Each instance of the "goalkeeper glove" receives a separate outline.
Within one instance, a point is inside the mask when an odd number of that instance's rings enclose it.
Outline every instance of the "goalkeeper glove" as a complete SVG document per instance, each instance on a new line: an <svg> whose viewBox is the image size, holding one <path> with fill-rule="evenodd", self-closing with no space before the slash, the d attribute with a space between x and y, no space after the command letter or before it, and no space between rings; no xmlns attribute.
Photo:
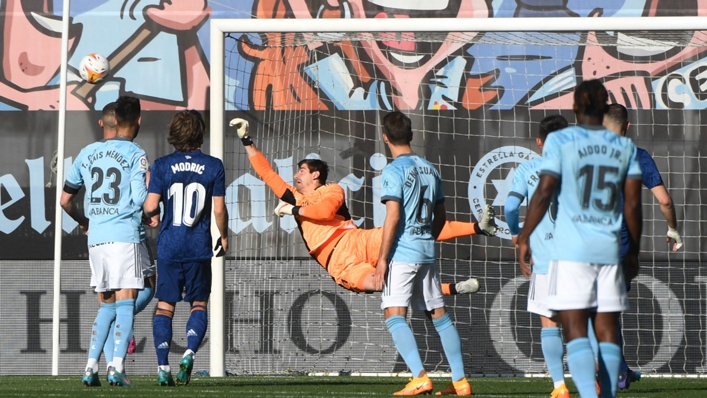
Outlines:
<svg viewBox="0 0 707 398"><path fill-rule="evenodd" d="M230 121L229 126L235 126L238 136L241 140L244 146L249 146L253 144L253 142L250 138L248 134L249 123L247 120L240 118L235 118Z"/></svg>
<svg viewBox="0 0 707 398"><path fill-rule="evenodd" d="M481 219L475 226L475 230L476 234L487 236L495 236L497 232L498 228L495 223L495 213L494 208L487 204L483 215Z"/></svg>
<svg viewBox="0 0 707 398"><path fill-rule="evenodd" d="M284 202L280 202L276 208L275 207L274 213L280 217L282 217L285 215L299 215L299 206L294 206L288 203Z"/></svg>
<svg viewBox="0 0 707 398"><path fill-rule="evenodd" d="M675 240L675 243L672 250L675 252L680 249L683 245L683 242L681 237L677 229L669 228L669 229L666 235L667 236L667 240L669 243L671 239Z"/></svg>

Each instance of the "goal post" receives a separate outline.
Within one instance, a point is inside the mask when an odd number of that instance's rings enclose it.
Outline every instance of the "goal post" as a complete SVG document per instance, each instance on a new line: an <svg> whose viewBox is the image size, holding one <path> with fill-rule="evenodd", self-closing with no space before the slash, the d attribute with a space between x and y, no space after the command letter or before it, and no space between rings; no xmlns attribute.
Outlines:
<svg viewBox="0 0 707 398"><path fill-rule="evenodd" d="M297 160L316 156L330 164L329 180L344 186L352 218L363 228L378 227L383 213L377 203L380 171L387 162L379 128L382 113L398 108L411 117L415 134L413 149L438 166L443 178L449 220L475 221L484 201L496 207L497 223L504 228L503 195L517 165L540 154L534 142L537 123L546 115L559 113L575 123L566 98L580 79L601 78L609 82L613 100L629 103L633 140L653 154L679 210L677 215L686 246L680 253L668 254L664 243L665 221L651 192L644 190L644 235L641 273L631 293L631 310L623 315L627 361L647 373L697 374L707 369L707 345L701 343L704 331L686 321L687 316L702 318L705 278L694 274L699 262L702 181L699 151L707 149L698 138L701 121L697 109L684 92L666 88L665 97L654 93L687 75L707 42L707 17L504 18L230 19L211 19L210 154L224 160L227 172L230 243L229 256L212 261L214 280L210 306L211 376L224 376L227 370L237 374L332 374L395 375L407 372L384 326L379 296L354 294L336 285L308 254L293 220L272 214L277 200L251 168L240 142L226 126L232 117L248 118L253 139L281 177L291 183ZM451 297L445 302L461 334L467 373L489 375L545 374L539 340L540 321L526 312L527 283L517 269L513 247L505 230L496 238L474 237L441 243L439 249L443 282L459 282L471 276L479 278L482 288L476 295ZM448 372L438 337L423 315L412 311L408 316L426 367L434 375ZM585 76L580 54L589 65L592 51L600 48L617 55L617 66L635 61L636 71L625 69ZM425 78L408 85L395 80L395 68L419 67L437 62L419 74ZM381 55L378 42L394 42L406 51ZM621 87L633 77L650 88L627 93ZM505 52L484 58L483 47L499 47ZM538 64L536 69L519 70L528 59ZM640 57L664 51L663 61ZM521 53L524 47L540 49L531 54Z"/></svg>

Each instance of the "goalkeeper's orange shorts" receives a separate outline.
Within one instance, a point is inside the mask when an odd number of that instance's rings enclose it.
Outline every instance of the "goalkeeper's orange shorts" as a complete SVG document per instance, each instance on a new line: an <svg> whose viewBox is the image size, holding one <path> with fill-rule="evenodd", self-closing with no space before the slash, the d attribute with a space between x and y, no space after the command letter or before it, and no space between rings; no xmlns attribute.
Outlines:
<svg viewBox="0 0 707 398"><path fill-rule="evenodd" d="M334 248L329 259L327 266L327 271L334 279L336 283L349 290L356 292L364 292L363 283L366 276L375 272L375 267L377 263L382 239L382 228L376 228L374 229L356 229L345 232Z"/></svg>

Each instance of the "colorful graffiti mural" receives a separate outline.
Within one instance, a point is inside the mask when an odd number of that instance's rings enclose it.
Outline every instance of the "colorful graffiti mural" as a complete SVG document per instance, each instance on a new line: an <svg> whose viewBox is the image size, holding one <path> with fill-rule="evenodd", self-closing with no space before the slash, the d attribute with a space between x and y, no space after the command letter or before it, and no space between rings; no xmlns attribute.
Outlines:
<svg viewBox="0 0 707 398"><path fill-rule="evenodd" d="M566 109L572 104L569 95L576 82L586 76L604 79L615 100L633 108L704 108L702 73L688 73L700 68L706 46L676 47L665 41L639 48L630 46L633 37L625 34L608 37L620 44L613 47L584 47L583 41L597 41L596 34L570 36L578 45L550 46L515 46L451 42L425 43L409 41L415 34L405 32L406 40L365 41L357 43L342 41L317 51L328 53L314 59L312 47L294 46L277 55L278 50L243 39L231 58L242 60L251 69L230 72L237 85L227 98L237 109L326 109L311 90L317 84L336 110L395 109L474 109L489 105L498 110L528 104L537 109ZM656 16L660 15L707 15L707 0L678 1L606 0L436 0L422 1L362 0L223 0L215 3L202 0L73 0L71 6L68 110L98 109L124 92L141 97L146 110L207 109L209 80L208 18L396 18L441 17L475 18ZM0 76L0 110L56 110L58 106L58 73L60 66L61 1L41 1L1 0L0 13L3 59ZM113 69L110 80L95 87L81 82L76 72L78 61L88 52L98 52L111 58ZM268 42L287 41L287 35L267 34ZM693 41L704 40L704 32L695 32ZM259 87L270 87L273 95L267 97Z"/></svg>

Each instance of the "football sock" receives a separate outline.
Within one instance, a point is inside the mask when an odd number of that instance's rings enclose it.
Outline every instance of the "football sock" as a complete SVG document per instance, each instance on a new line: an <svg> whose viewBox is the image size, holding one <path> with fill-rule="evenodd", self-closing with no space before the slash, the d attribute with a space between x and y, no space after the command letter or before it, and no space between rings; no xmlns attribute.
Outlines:
<svg viewBox="0 0 707 398"><path fill-rule="evenodd" d="M440 337L441 342L452 372L452 381L458 381L465 377L464 365L462 356L461 345L461 341L458 332L447 312L443 316L437 319L433 319L432 322Z"/></svg>
<svg viewBox="0 0 707 398"><path fill-rule="evenodd" d="M401 316L391 316L385 321L394 341L396 348L415 378L424 370L414 335L406 321L405 317Z"/></svg>
<svg viewBox="0 0 707 398"><path fill-rule="evenodd" d="M457 294L456 287L455 285L448 283L441 283L441 288L443 295L455 295Z"/></svg>
<svg viewBox="0 0 707 398"><path fill-rule="evenodd" d="M111 326L116 316L116 307L115 303L101 303L101 307L99 309L92 328L92 333L88 358L98 360L103 349L104 345L109 338L112 340L112 335L110 335ZM96 365L94 364L92 367L96 372Z"/></svg>
<svg viewBox="0 0 707 398"><path fill-rule="evenodd" d="M620 364L622 359L621 350L617 344L606 342L601 342L599 345L599 360L601 363L599 372L602 396L611 397L615 397L618 389L618 381Z"/></svg>
<svg viewBox="0 0 707 398"><path fill-rule="evenodd" d="M151 301L154 296L154 291L151 287L145 286L144 289L140 290L135 301L135 309L134 313L137 314L143 311Z"/></svg>
<svg viewBox="0 0 707 398"><path fill-rule="evenodd" d="M112 321L110 328L110 332L108 336L111 336L106 341L103 348L103 351L106 363L112 363L114 355L114 338L113 338L115 331L115 321ZM115 306L114 302L112 306Z"/></svg>
<svg viewBox="0 0 707 398"><path fill-rule="evenodd" d="M113 361L116 371L121 372L123 371L123 359L125 358L130 340L132 338L133 332L134 311L135 301L134 299L116 300L116 314L114 340L114 356Z"/></svg>
<svg viewBox="0 0 707 398"><path fill-rule="evenodd" d="M564 383L564 368L563 363L564 347L559 328L557 327L541 328L541 345L543 354L551 377L556 387Z"/></svg>
<svg viewBox="0 0 707 398"><path fill-rule="evenodd" d="M158 367L158 373L161 369L162 370L166 372L171 372L171 368L170 365L161 365L159 366Z"/></svg>
<svg viewBox="0 0 707 398"><path fill-rule="evenodd" d="M92 369L93 373L97 373L97 369L98 361L94 358L89 358L86 366L85 371L88 371L89 368Z"/></svg>
<svg viewBox="0 0 707 398"><path fill-rule="evenodd" d="M568 365L572 378L581 398L592 398L597 397L595 373L596 375L596 368L594 356L591 347L587 338L577 338L567 343L567 359Z"/></svg>
<svg viewBox="0 0 707 398"><path fill-rule="evenodd" d="M159 365L161 366L169 364L168 357L172 339L172 322L173 312L162 308L158 308L153 321L153 338Z"/></svg>
<svg viewBox="0 0 707 398"><path fill-rule="evenodd" d="M599 348L598 342L593 325L592 319L588 319L588 328L587 335L591 349L596 360L598 358Z"/></svg>
<svg viewBox="0 0 707 398"><path fill-rule="evenodd" d="M199 305L194 305L191 309L191 313L186 325L187 343L187 348L195 353L204 339L208 324L208 319L206 309L206 307Z"/></svg>
<svg viewBox="0 0 707 398"><path fill-rule="evenodd" d="M624 344L622 333L621 322L621 318L620 314L617 318L617 340L619 348L621 352L621 357L620 368L619 372L622 373L628 372L629 368L623 354Z"/></svg>

